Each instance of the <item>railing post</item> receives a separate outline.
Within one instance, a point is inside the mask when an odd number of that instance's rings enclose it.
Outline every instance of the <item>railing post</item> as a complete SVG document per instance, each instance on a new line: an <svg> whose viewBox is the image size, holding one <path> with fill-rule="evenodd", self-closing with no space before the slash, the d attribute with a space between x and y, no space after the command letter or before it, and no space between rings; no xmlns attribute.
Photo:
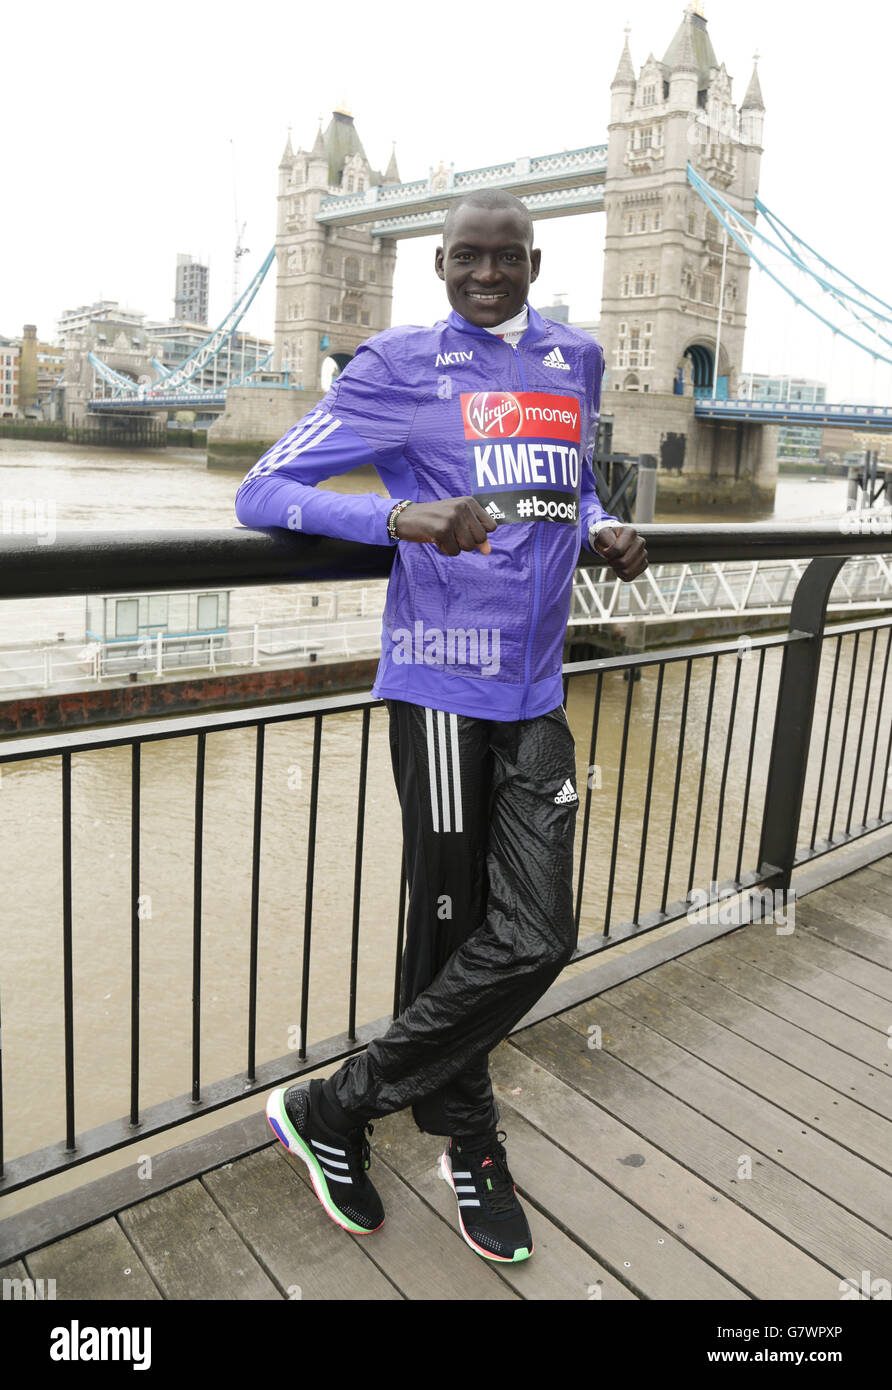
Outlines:
<svg viewBox="0 0 892 1390"><path fill-rule="evenodd" d="M636 498L635 521L636 525L653 523L657 488L657 457L652 455L641 454L638 461L637 494Z"/></svg>
<svg viewBox="0 0 892 1390"><path fill-rule="evenodd" d="M759 854L760 866L775 866L778 872L766 882L766 887L789 889L795 858L822 650L827 605L834 582L846 560L845 555L813 558L801 579L794 594L789 621L789 633L808 633L808 640L795 642L785 649L768 772L765 805Z"/></svg>

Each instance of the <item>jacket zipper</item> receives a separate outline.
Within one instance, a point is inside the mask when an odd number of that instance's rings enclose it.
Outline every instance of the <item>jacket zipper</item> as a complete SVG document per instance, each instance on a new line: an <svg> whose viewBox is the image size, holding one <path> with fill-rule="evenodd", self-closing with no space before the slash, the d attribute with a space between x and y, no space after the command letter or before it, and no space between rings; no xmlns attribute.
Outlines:
<svg viewBox="0 0 892 1390"><path fill-rule="evenodd" d="M529 693L531 672L530 668L532 647L535 635L539 611L539 572L537 562L540 547L542 527L535 524L531 561L531 573L533 589L533 603L530 634L526 645L524 670L525 682L520 714L521 719L526 718ZM517 346L508 344L514 355L523 391L528 389L520 355Z"/></svg>

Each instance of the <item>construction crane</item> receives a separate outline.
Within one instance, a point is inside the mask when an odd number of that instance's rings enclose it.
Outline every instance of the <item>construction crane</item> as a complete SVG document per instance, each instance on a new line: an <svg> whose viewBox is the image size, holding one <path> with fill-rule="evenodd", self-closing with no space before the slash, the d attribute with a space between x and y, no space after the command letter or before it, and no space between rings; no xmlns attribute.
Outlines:
<svg viewBox="0 0 892 1390"><path fill-rule="evenodd" d="M236 304L239 298L240 276L240 262L242 257L250 253L250 249L241 243L246 229L246 223L239 224L237 198L237 182L234 140L230 138L232 161L234 221L236 237L233 260L232 305ZM227 380L231 380L231 336L227 352ZM242 366L244 366L244 345L242 355Z"/></svg>

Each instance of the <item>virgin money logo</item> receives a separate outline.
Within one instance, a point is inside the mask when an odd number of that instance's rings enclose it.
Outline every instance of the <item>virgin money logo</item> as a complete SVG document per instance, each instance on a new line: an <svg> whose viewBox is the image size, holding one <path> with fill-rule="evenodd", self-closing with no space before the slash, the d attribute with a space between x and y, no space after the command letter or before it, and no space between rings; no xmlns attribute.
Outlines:
<svg viewBox="0 0 892 1390"><path fill-rule="evenodd" d="M573 394L492 391L460 394L465 438L474 443L474 448L510 448L508 441L518 436L531 440L563 440L578 446L581 439L581 421L580 402Z"/></svg>
<svg viewBox="0 0 892 1390"><path fill-rule="evenodd" d="M487 392L475 394L467 404L466 413L467 422L474 434L480 437L513 437L520 431L523 421L523 413L521 405L515 396L509 393Z"/></svg>

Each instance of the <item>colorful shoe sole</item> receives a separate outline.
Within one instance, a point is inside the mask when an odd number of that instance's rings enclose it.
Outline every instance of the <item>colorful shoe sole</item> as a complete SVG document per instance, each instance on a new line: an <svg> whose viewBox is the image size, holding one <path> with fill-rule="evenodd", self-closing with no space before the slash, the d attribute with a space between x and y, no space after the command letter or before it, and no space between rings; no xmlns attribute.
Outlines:
<svg viewBox="0 0 892 1390"><path fill-rule="evenodd" d="M277 1138L289 1152L299 1158L306 1164L316 1196L326 1213L334 1223L352 1234L367 1235L381 1229L384 1222L373 1228L363 1227L353 1222L339 1210L334 1202L324 1175L317 1160L306 1142L301 1138L287 1114L284 1102L285 1093L291 1087L282 1087L271 1093L267 1101L266 1113L269 1124Z"/></svg>
<svg viewBox="0 0 892 1390"><path fill-rule="evenodd" d="M439 1174L451 1187L456 1197L460 1230L464 1240L474 1251L484 1258L495 1262L510 1263L521 1262L531 1257L534 1247L532 1239L529 1248L521 1247L511 1256L502 1256L486 1250L476 1243L467 1232L463 1221L461 1209L458 1205L458 1195L455 1191L455 1186L447 1153L444 1151L440 1159Z"/></svg>

